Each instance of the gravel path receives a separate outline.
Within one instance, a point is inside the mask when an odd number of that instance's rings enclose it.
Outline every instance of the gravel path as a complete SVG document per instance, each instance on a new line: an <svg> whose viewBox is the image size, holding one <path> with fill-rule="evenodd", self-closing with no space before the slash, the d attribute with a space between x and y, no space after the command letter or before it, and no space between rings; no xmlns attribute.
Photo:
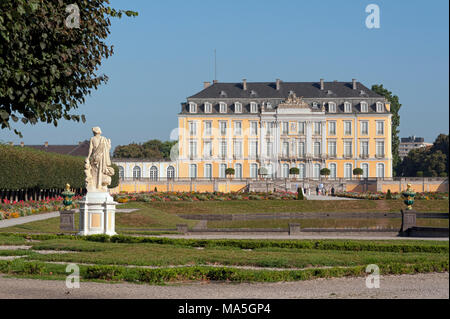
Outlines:
<svg viewBox="0 0 450 319"><path fill-rule="evenodd" d="M28 216L11 219L3 220L0 221L0 228L5 228L14 226L28 223L42 220L46 220L52 218L59 217L61 213L57 212L49 212L51 213L46 213ZM116 209L116 213L131 213L138 210L139 209Z"/></svg>
<svg viewBox="0 0 450 319"><path fill-rule="evenodd" d="M365 278L348 278L328 279L283 283L232 284L220 283L201 283L160 286L127 284L107 284L88 282L81 282L81 289L67 289L64 281L48 281L25 279L7 278L0 275L0 299L7 298L17 299L32 298L46 299L59 298L103 298L124 299L128 298L151 299L241 299L250 298L261 299L265 298L270 299L336 299L344 298L371 299L393 299L397 298L412 299L419 299L438 298L449 299L449 273L432 274L392 276L381 277L379 289L368 289L365 285Z"/></svg>
<svg viewBox="0 0 450 319"><path fill-rule="evenodd" d="M52 213L47 213L35 215L16 218L12 219L2 220L0 222L0 228L5 228L14 226L28 223L42 220L46 220L52 218L59 217L61 213L57 212L50 212Z"/></svg>

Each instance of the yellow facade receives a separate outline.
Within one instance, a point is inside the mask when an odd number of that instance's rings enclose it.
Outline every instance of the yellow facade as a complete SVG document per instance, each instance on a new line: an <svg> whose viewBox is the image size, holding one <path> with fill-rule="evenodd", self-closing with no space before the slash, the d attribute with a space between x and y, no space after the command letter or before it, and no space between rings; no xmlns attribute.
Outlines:
<svg viewBox="0 0 450 319"><path fill-rule="evenodd" d="M212 164L212 177L219 177L220 164L224 164L228 167L236 168L236 164L242 164L242 178L246 179L251 178L250 169L252 163L261 167L260 156L253 158L249 155L251 139L260 142L261 122L260 117L240 117L226 116L222 117L198 116L187 116L179 116L179 157L187 159L179 161L178 168L180 177L190 177L189 164L196 164L198 178L205 178L211 176L205 176L205 164ZM381 114L377 116L337 116L330 115L325 119L326 127L322 128L326 130L326 144L324 149L327 154L330 141L336 141L336 157L326 154L325 162L312 160L312 164L321 163L321 168L326 167L330 168L330 164L336 164L336 178L344 178L344 164L351 164L352 170L357 167L362 168L362 164L368 164L368 178L379 177L392 178L392 169L390 119L390 114ZM233 153L225 159L219 159L220 141L225 138L227 142L227 153ZM344 159L344 140L352 141L352 157ZM242 156L237 160L234 153L234 142L237 138L242 144ZM384 141L384 155L382 159L376 157L376 141ZM205 158L205 141L211 141L212 147L212 154L211 159ZM361 140L368 141L368 154L367 158L361 156ZM298 160L278 161L281 166L286 163L291 167L296 166L303 161L300 156ZM228 132L226 136L220 135L219 122L226 121ZM196 141L196 155L191 158L189 152L189 141ZM258 136L251 135L250 122L258 122ZM353 123L351 134L345 134L343 125L345 121ZM234 125L237 121L242 123L242 134L234 135ZM361 134L360 126L362 121L368 122L368 135ZM379 120L384 122L383 134L376 134L376 127ZM196 134L190 135L189 122L197 122ZM210 135L204 135L206 122L212 122L212 131ZM336 134L330 134L328 128L330 122L336 122ZM376 167L380 164L384 165L384 176L378 176ZM290 130L288 136L297 137L296 133ZM289 127L298 123L290 121ZM258 145L258 153L261 153L261 145ZM277 152L282 153L281 148Z"/></svg>

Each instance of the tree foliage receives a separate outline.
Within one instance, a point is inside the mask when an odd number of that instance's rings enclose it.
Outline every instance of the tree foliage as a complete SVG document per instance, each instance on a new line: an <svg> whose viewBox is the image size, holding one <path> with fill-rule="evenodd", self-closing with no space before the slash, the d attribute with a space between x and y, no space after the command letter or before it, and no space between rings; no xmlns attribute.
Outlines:
<svg viewBox="0 0 450 319"><path fill-rule="evenodd" d="M289 171L290 174L293 175L298 175L300 172L299 168L295 167L291 167Z"/></svg>
<svg viewBox="0 0 450 319"><path fill-rule="evenodd" d="M399 101L399 97L395 95L391 92L385 88L381 85L373 85L371 90L376 93L385 97L390 103L390 111L392 115L392 154L393 160L394 174L398 174L398 166L401 161L399 155L399 148L400 142L399 133L400 117L399 112L402 105Z"/></svg>
<svg viewBox="0 0 450 319"><path fill-rule="evenodd" d="M132 143L128 145L121 146L117 146L114 151L113 156L116 158L150 159L162 160L165 159L170 159L170 154L171 148L178 142L174 141L167 141L163 142L156 139L154 139L141 144L136 143Z"/></svg>
<svg viewBox="0 0 450 319"><path fill-rule="evenodd" d="M435 177L440 176L444 177L448 176L449 166L448 162L449 156L449 135L441 134L436 139L434 143L431 147L420 148L411 150L403 160L399 166L399 172L401 176L410 177L423 177L421 176L430 177Z"/></svg>
<svg viewBox="0 0 450 319"><path fill-rule="evenodd" d="M325 176L329 176L331 173L330 169L326 168L324 168L320 170L320 175Z"/></svg>
<svg viewBox="0 0 450 319"><path fill-rule="evenodd" d="M136 12L122 10L118 11L109 7L109 0L1 0L0 5L0 124L2 129L13 129L16 134L21 135L17 128L13 128L13 123L20 120L24 123L35 124L39 122L52 123L57 126L59 119L85 122L85 116L73 113L92 91L109 79L105 76L97 73L102 61L113 54L113 47L106 44L105 40L110 32L110 17L137 16ZM66 21L72 14L65 10L69 4L75 4L79 7L80 27L68 27Z"/></svg>

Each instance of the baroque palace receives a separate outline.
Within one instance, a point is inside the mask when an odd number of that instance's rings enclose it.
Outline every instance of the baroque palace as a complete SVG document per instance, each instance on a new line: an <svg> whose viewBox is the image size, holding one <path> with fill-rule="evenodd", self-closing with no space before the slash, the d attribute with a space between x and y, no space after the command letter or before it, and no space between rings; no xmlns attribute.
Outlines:
<svg viewBox="0 0 450 319"><path fill-rule="evenodd" d="M226 168L235 169L234 179L255 179L263 175L270 178L287 178L292 167L300 169L296 178L319 179L321 168L328 168L331 172L329 179L353 179L353 168L361 168L365 178L392 178L391 127L390 105L386 99L355 80L351 82L326 82L322 79L318 82L284 82L280 80L273 82L248 82L244 80L240 83L205 82L203 90L192 96L184 103L178 116L179 134L179 156L176 164L178 177L185 177L201 179L226 178Z"/></svg>

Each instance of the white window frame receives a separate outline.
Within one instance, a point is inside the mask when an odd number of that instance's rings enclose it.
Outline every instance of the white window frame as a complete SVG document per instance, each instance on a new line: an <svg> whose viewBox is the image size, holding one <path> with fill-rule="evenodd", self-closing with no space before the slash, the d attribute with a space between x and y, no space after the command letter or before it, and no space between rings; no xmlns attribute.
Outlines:
<svg viewBox="0 0 450 319"><path fill-rule="evenodd" d="M337 122L335 121L329 121L328 124L328 135L336 136L334 135L336 135L337 127ZM333 124L334 128L334 130L331 130L332 126L330 125Z"/></svg>
<svg viewBox="0 0 450 319"><path fill-rule="evenodd" d="M282 134L284 135L288 135L289 133L289 122L283 121L282 124Z"/></svg>
<svg viewBox="0 0 450 319"><path fill-rule="evenodd" d="M235 105L235 113L242 113L242 103L238 102L236 102Z"/></svg>
<svg viewBox="0 0 450 319"><path fill-rule="evenodd" d="M352 104L349 102L344 102L344 112L347 113L351 113L352 111Z"/></svg>
<svg viewBox="0 0 450 319"><path fill-rule="evenodd" d="M313 142L313 155L317 157L320 157L322 154L322 145L321 141L317 141L317 140ZM316 152L316 147L318 144L318 152Z"/></svg>
<svg viewBox="0 0 450 319"><path fill-rule="evenodd" d="M251 102L250 105L250 112L252 113L256 113L258 112L257 103L255 102Z"/></svg>
<svg viewBox="0 0 450 319"><path fill-rule="evenodd" d="M369 163L364 162L366 163L361 163L361 168L363 171L363 178L369 178L370 167ZM365 165L367 168L367 170L364 169Z"/></svg>
<svg viewBox="0 0 450 319"><path fill-rule="evenodd" d="M228 122L226 121L219 121L219 132L220 136L226 136L227 134L228 126Z"/></svg>
<svg viewBox="0 0 450 319"><path fill-rule="evenodd" d="M376 140L376 157L379 158L384 157L385 155L385 141L383 140ZM382 153L379 153L379 146L380 142L382 146Z"/></svg>
<svg viewBox="0 0 450 319"><path fill-rule="evenodd" d="M349 140L344 140L343 143L343 153L345 158L348 158L353 157L353 141ZM350 144L350 153L347 153L346 150L346 145L347 145Z"/></svg>
<svg viewBox="0 0 450 319"><path fill-rule="evenodd" d="M383 103L381 102L376 102L376 111L377 113L381 113L385 111L384 110Z"/></svg>
<svg viewBox="0 0 450 319"><path fill-rule="evenodd" d="M235 158L242 158L243 156L243 145L242 140L234 140L233 147L233 154Z"/></svg>
<svg viewBox="0 0 450 319"><path fill-rule="evenodd" d="M344 163L344 179L348 179L349 180L353 179L353 167L352 163ZM348 167L350 167L350 176L346 176L348 171L347 170Z"/></svg>
<svg viewBox="0 0 450 319"><path fill-rule="evenodd" d="M352 121L344 121L344 136L351 136L353 132ZM350 133L347 133L346 127L349 122L350 126Z"/></svg>
<svg viewBox="0 0 450 319"><path fill-rule="evenodd" d="M220 113L227 113L227 104L224 102L220 102L219 105L219 109Z"/></svg>
<svg viewBox="0 0 450 319"><path fill-rule="evenodd" d="M376 123L376 135L384 135L385 133L385 121L381 120L377 120ZM382 131L380 132L378 128L380 123L382 124Z"/></svg>
<svg viewBox="0 0 450 319"><path fill-rule="evenodd" d="M204 157L211 157L213 153L212 150L212 145L213 145L211 140L206 140L202 143L204 143L203 146ZM207 145L209 145L209 151L208 148L206 146Z"/></svg>
<svg viewBox="0 0 450 319"><path fill-rule="evenodd" d="M205 113L212 113L212 104L209 102L205 102Z"/></svg>
<svg viewBox="0 0 450 319"><path fill-rule="evenodd" d="M242 121L234 121L234 135L241 136L242 134ZM241 125L238 128L237 124Z"/></svg>
<svg viewBox="0 0 450 319"><path fill-rule="evenodd" d="M333 180L335 180L337 177L337 163L333 162L331 163L329 163L328 168L330 170L330 174L329 178ZM334 173L333 175L333 171L332 166L334 166Z"/></svg>
<svg viewBox="0 0 450 319"><path fill-rule="evenodd" d="M328 140L328 148L327 152L330 157L336 157L337 155L337 142L334 138L333 140ZM334 145L334 152L332 152L330 151L331 145Z"/></svg>
<svg viewBox="0 0 450 319"><path fill-rule="evenodd" d="M369 135L369 122L367 121L360 121L360 135L365 136ZM363 130L363 124L367 125L367 130L365 133Z"/></svg>
<svg viewBox="0 0 450 319"><path fill-rule="evenodd" d="M212 134L212 121L204 121L204 136L211 136ZM209 128L208 126L209 123Z"/></svg>
<svg viewBox="0 0 450 319"><path fill-rule="evenodd" d="M313 135L319 136L322 135L322 122L313 122L314 126Z"/></svg>
<svg viewBox="0 0 450 319"><path fill-rule="evenodd" d="M330 102L328 103L329 109L329 113L336 113L336 103L334 102Z"/></svg>
<svg viewBox="0 0 450 319"><path fill-rule="evenodd" d="M189 130L189 135L192 136L196 136L197 134L197 122L195 121L190 121L188 122Z"/></svg>
<svg viewBox="0 0 450 319"><path fill-rule="evenodd" d="M367 113L368 111L368 103L366 101L362 101L361 103L360 101L361 108L361 112L363 113Z"/></svg>
<svg viewBox="0 0 450 319"><path fill-rule="evenodd" d="M379 178L384 178L385 176L386 169L386 165L383 163L377 163L376 166L376 177ZM380 171L379 167L382 167L383 169L383 173L381 177L379 173Z"/></svg>
<svg viewBox="0 0 450 319"><path fill-rule="evenodd" d="M258 134L258 122L256 121L251 121L250 124L250 130L251 136L257 136ZM253 129L256 127L256 130Z"/></svg>
<svg viewBox="0 0 450 319"><path fill-rule="evenodd" d="M370 147L369 140L361 140L360 143L360 157L366 158L369 157ZM364 144L367 143L367 153L363 152L363 144Z"/></svg>
<svg viewBox="0 0 450 319"><path fill-rule="evenodd" d="M197 104L193 102L189 102L189 113L197 113Z"/></svg>
<svg viewBox="0 0 450 319"><path fill-rule="evenodd" d="M305 135L306 133L306 123L307 122L302 121L298 122L298 134L301 135ZM302 129L302 130L300 129L301 127Z"/></svg>

